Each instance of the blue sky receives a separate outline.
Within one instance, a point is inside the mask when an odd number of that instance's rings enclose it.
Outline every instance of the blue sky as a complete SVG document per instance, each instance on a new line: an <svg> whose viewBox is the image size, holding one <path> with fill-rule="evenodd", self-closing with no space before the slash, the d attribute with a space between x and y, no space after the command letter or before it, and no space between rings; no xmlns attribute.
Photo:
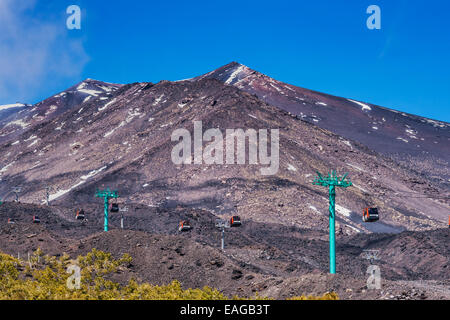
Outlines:
<svg viewBox="0 0 450 320"><path fill-rule="evenodd" d="M140 81L179 80L205 73L232 61L237 61L281 81L322 92L372 103L439 120L450 121L450 48L450 2L433 0L423 1L392 0L304 1L229 0L225 1L134 1L20 0L21 6L12 0L0 0L0 28L7 31L0 34L0 105L20 101L34 103L65 89L86 78L92 78L109 82L126 83ZM81 30L66 30L66 8L74 3L82 9ZM381 30L368 30L366 8L374 3L381 8Z"/></svg>

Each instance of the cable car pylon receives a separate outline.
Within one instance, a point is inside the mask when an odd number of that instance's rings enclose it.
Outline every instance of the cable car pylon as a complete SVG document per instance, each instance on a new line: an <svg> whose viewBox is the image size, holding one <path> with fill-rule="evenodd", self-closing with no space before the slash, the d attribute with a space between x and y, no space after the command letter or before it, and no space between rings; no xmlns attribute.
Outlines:
<svg viewBox="0 0 450 320"><path fill-rule="evenodd" d="M20 187L15 187L14 186L13 191L15 194L16 199L14 200L17 202L19 202L19 194L22 190L22 187L18 186Z"/></svg>
<svg viewBox="0 0 450 320"><path fill-rule="evenodd" d="M113 198L117 199L118 195L117 191L112 191L108 188L104 190L97 190L95 196L99 198L104 198L104 231L107 232L108 230L108 219L109 199Z"/></svg>
<svg viewBox="0 0 450 320"><path fill-rule="evenodd" d="M328 176L324 178L320 173L321 172L316 171L318 176L313 180L313 185L317 185L324 186L329 188L329 236L330 258L330 274L336 274L335 237L335 194L336 196L335 187L341 187L346 188L353 185L350 179L346 180L348 173L346 173L341 177L336 175L336 171L332 171Z"/></svg>

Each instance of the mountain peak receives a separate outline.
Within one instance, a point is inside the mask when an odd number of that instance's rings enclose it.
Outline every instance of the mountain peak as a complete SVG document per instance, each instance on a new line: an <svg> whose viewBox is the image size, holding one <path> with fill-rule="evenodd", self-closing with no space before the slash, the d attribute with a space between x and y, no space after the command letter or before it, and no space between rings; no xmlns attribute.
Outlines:
<svg viewBox="0 0 450 320"><path fill-rule="evenodd" d="M238 67L242 66L246 67L246 66L236 61L233 61L229 63L228 64L223 66L222 68L227 67Z"/></svg>
<svg viewBox="0 0 450 320"><path fill-rule="evenodd" d="M235 61L233 61L228 64L201 76L194 78L194 80L198 80L206 78L213 78L225 83L225 84L232 85L242 80L248 76L256 72L248 67Z"/></svg>
<svg viewBox="0 0 450 320"><path fill-rule="evenodd" d="M112 86L116 87L118 86L122 86L122 84L112 83L103 81L90 78L87 78L85 79L76 85L77 86L78 86L84 83L87 84L101 85L106 86Z"/></svg>

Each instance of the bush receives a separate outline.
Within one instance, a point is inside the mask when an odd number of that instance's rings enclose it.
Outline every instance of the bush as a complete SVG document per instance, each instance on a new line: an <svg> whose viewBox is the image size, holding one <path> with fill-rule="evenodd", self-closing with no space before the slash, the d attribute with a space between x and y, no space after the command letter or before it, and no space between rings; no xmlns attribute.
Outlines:
<svg viewBox="0 0 450 320"><path fill-rule="evenodd" d="M114 259L111 254L94 249L86 255L73 260L66 254L58 258L52 256L44 255L39 249L30 256L29 261L20 260L6 254L0 253L0 300L115 300L224 300L229 299L217 290L207 287L200 289L182 289L180 282L174 281L168 285L160 286L145 283L139 284L132 278L127 285L121 285L108 279L108 277L131 263L131 258L127 253L118 259ZM66 271L69 265L76 265L80 267L81 274L80 289L69 289L68 282L74 277ZM321 297L293 297L292 300L320 299L333 300L337 299L337 295L333 293L328 293ZM256 295L255 299L265 299ZM240 299L238 296L232 299Z"/></svg>

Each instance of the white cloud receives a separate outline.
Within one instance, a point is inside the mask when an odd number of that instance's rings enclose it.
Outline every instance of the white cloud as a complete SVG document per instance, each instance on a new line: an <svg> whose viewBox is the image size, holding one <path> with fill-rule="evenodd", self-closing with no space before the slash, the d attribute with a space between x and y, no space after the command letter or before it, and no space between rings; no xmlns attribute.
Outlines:
<svg viewBox="0 0 450 320"><path fill-rule="evenodd" d="M81 39L69 37L69 32L73 32L66 29L66 24L62 19L48 20L43 20L44 14L38 19L34 11L36 1L32 0L0 0L0 102L7 103L19 101L30 102L43 87L50 81L55 82L67 79L78 78L89 59L86 53ZM63 5L61 11L65 12Z"/></svg>

